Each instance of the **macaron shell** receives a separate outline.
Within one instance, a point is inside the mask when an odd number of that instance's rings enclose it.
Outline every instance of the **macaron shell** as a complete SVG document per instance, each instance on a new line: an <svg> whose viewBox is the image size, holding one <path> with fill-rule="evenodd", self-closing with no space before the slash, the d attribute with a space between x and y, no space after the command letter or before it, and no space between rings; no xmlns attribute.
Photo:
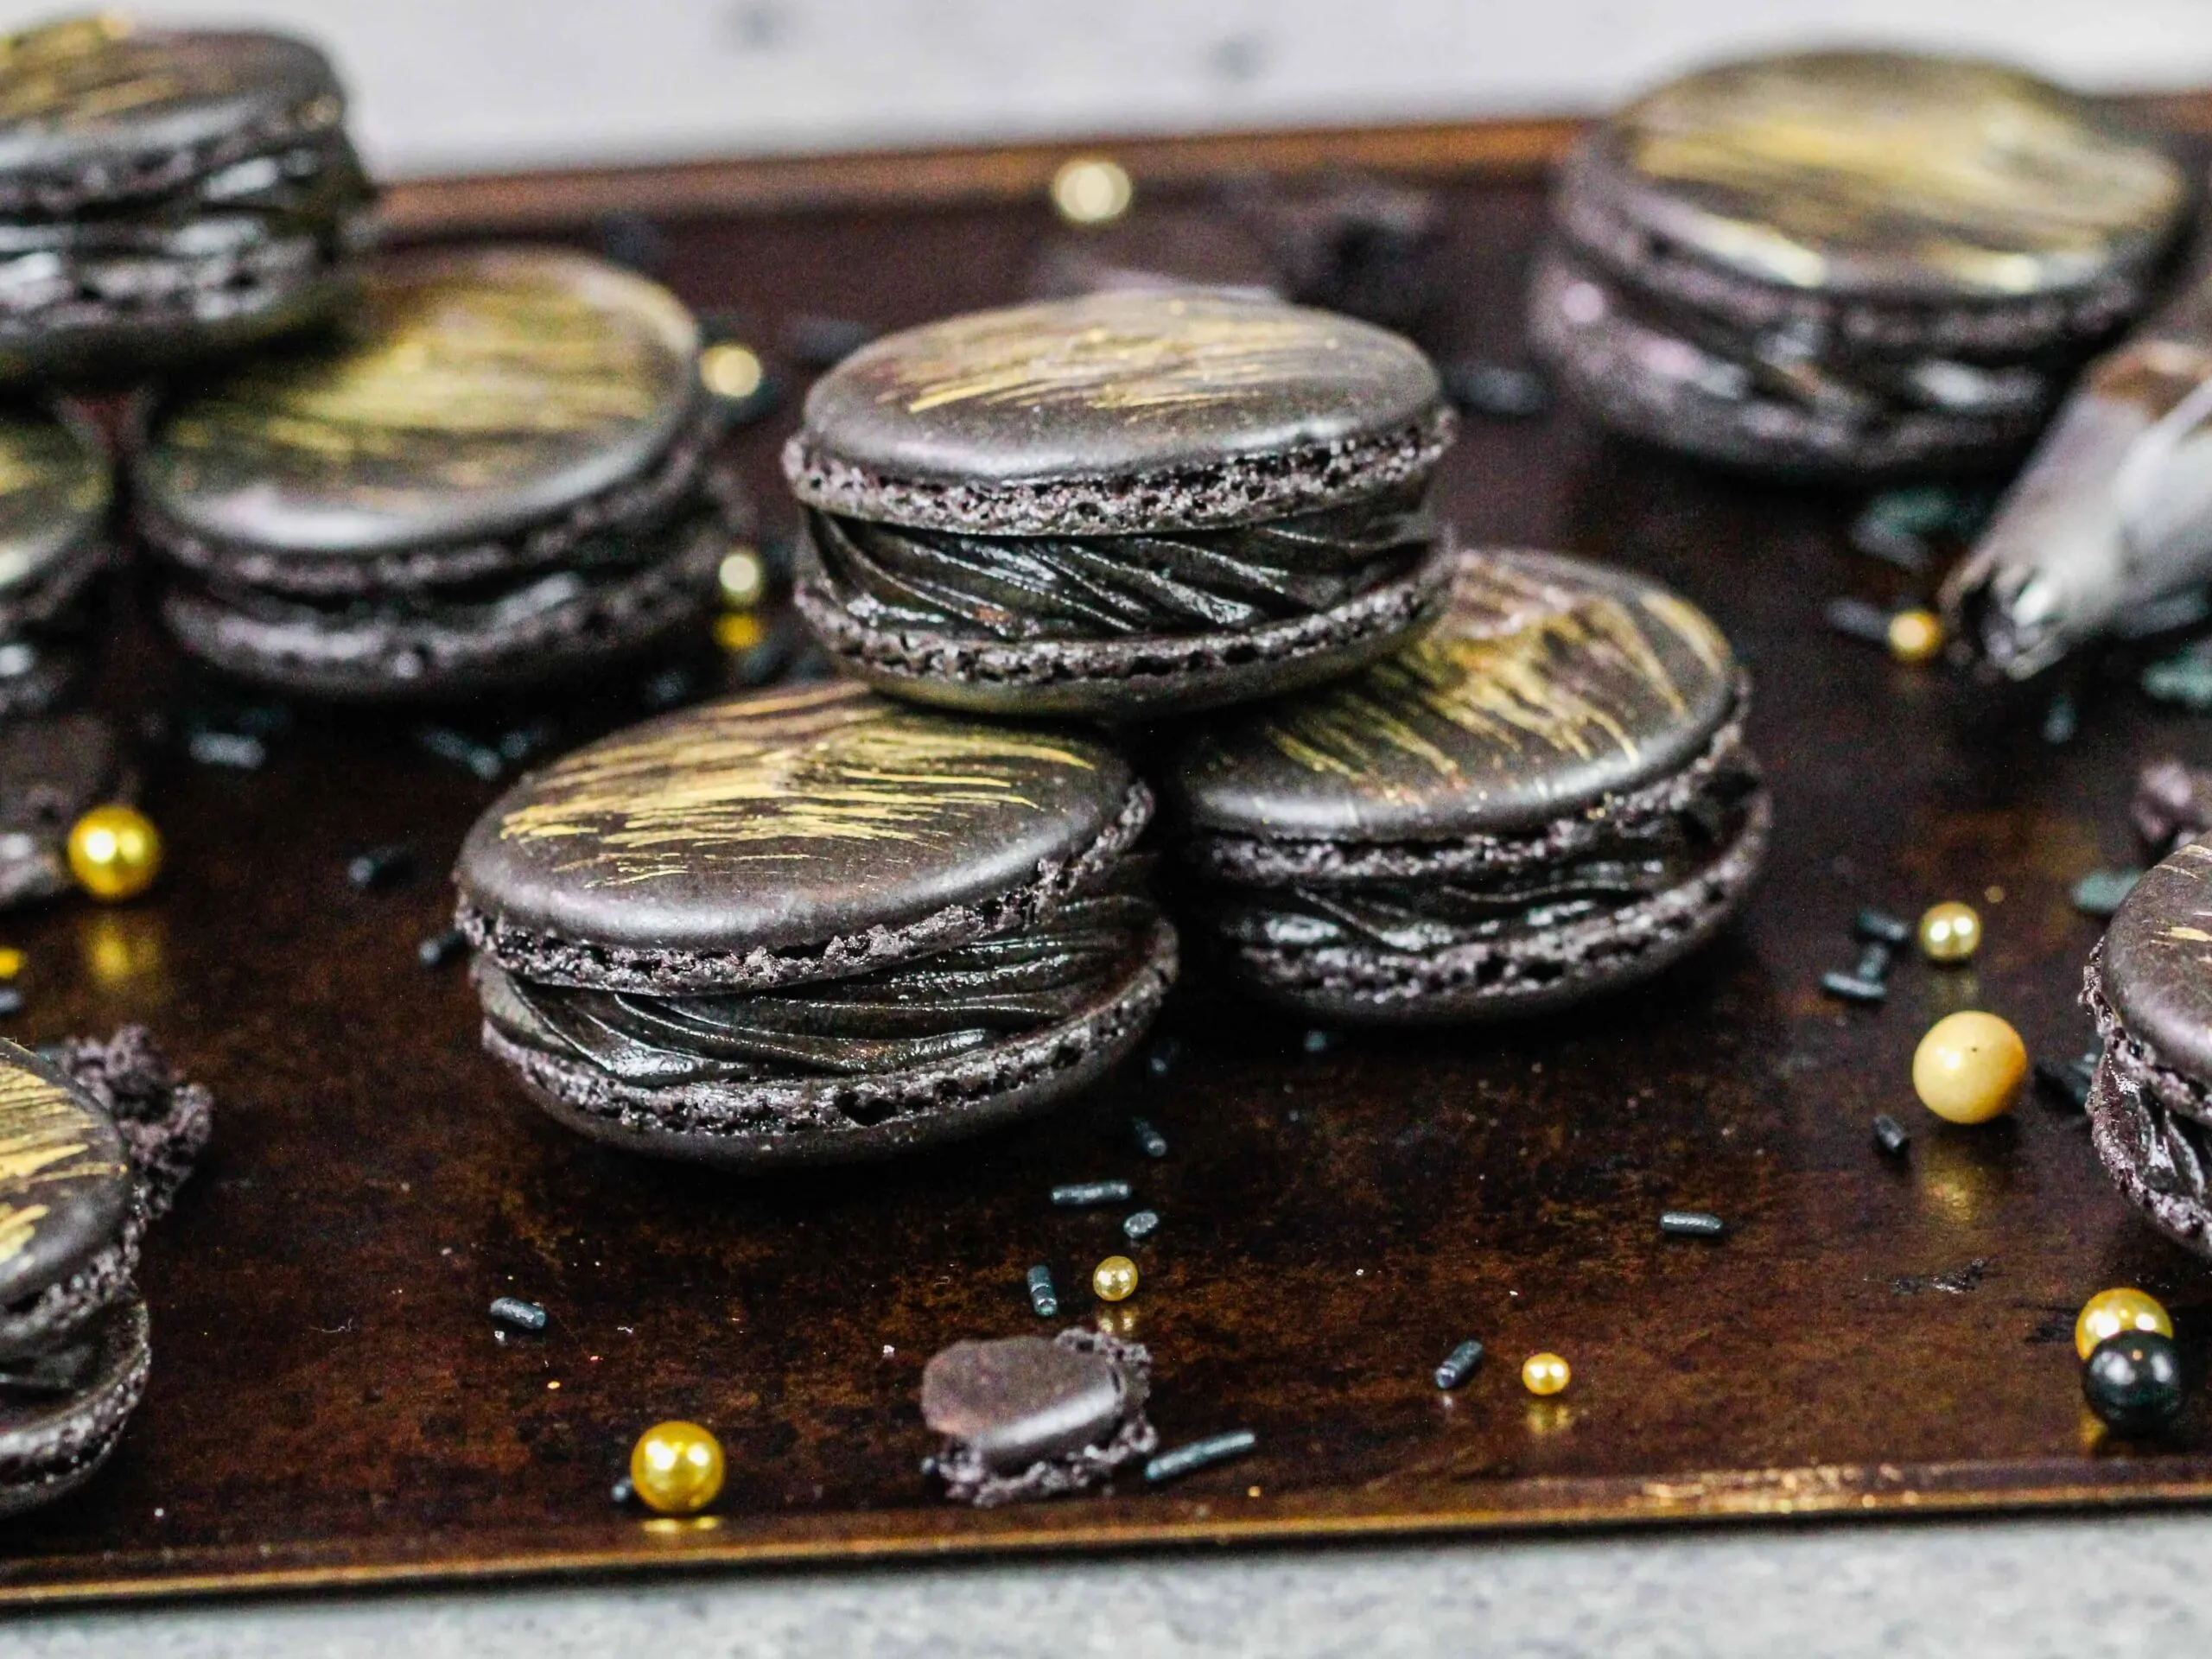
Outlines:
<svg viewBox="0 0 2212 1659"><path fill-rule="evenodd" d="M0 1305L22 1302L68 1277L114 1242L130 1209L133 1176L113 1122L67 1083L57 1070L16 1044L0 1041Z"/></svg>
<svg viewBox="0 0 2212 1659"><path fill-rule="evenodd" d="M525 779L485 814L466 840L454 876L464 901L500 926L525 928L576 945L672 951L771 951L903 926L956 906L988 906L1082 855L1127 812L1135 782L1124 760L1096 741L1047 728L991 725L908 709L848 683L794 687L710 703L632 728L582 749Z"/></svg>
<svg viewBox="0 0 2212 1659"><path fill-rule="evenodd" d="M495 248L405 257L381 264L365 277L362 301L330 340L253 361L156 412L137 467L137 485L149 508L181 531L218 543L311 555L378 554L427 543L496 535L550 518L647 469L690 423L698 404L696 321L666 289L594 259L544 251Z"/></svg>
<svg viewBox="0 0 2212 1659"><path fill-rule="evenodd" d="M1993 64L1893 52L1822 52L1725 64L1666 84L1631 104L1601 129L1570 169L1567 188L1604 191L1619 213L1652 237L1752 280L1792 288L1904 298L1981 296L2001 302L2082 289L2158 254L2186 207L2190 187L2177 162L2115 112L2036 78Z"/></svg>
<svg viewBox="0 0 2212 1659"><path fill-rule="evenodd" d="M2103 986L2129 1037L2150 1048L2158 1065L2183 1073L2196 1082L2212 1086L2212 843L2199 840L2181 847L2142 877L2111 921L2103 944Z"/></svg>
<svg viewBox="0 0 2212 1659"><path fill-rule="evenodd" d="M856 353L815 384L806 400L804 429L786 467L802 499L829 511L851 511L853 503L810 478L808 463L851 469L874 480L963 486L982 500L995 487L1198 473L1226 463L1382 440L1433 415L1441 394L1434 370L1417 347L1396 335L1340 315L1199 289L1155 293L1118 292L969 314L887 337ZM1233 523L1271 511L1232 499L1192 500L1176 522ZM858 516L921 523L887 506ZM1058 527L1071 533L1105 529L1072 520ZM1339 492L1348 496L1370 486L1348 478ZM957 501L937 516L958 518Z"/></svg>
<svg viewBox="0 0 2212 1659"><path fill-rule="evenodd" d="M55 1501L87 1481L109 1458L143 1393L150 1367L149 1321L145 1306L135 1297L109 1311L87 1338L97 1344L89 1377L77 1392L65 1398L0 1407L0 1519Z"/></svg>
<svg viewBox="0 0 2212 1659"><path fill-rule="evenodd" d="M1189 829L1274 839L1435 840L1529 829L1675 772L1690 761L1727 718L1737 697L1737 669L1728 644L1708 619L1678 596L1631 573L1548 554L1472 552L1462 556L1450 607L1437 627L1360 677L1203 724L1176 747L1165 770L1168 796Z"/></svg>
<svg viewBox="0 0 2212 1659"><path fill-rule="evenodd" d="M198 148L284 118L320 98L333 100L325 124L335 125L340 88L321 52L302 41L272 34L141 30L112 17L73 19L5 37L0 48L0 189L10 173L61 173L97 162Z"/></svg>
<svg viewBox="0 0 2212 1659"><path fill-rule="evenodd" d="M78 423L23 410L0 412L0 603L10 600L54 571L58 564L99 534L113 495L110 467L91 434Z"/></svg>

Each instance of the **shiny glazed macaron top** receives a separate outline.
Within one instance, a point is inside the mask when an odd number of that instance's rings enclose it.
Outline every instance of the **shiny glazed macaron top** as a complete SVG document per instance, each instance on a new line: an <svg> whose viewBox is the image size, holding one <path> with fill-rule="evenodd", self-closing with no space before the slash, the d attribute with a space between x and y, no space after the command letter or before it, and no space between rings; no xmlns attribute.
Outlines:
<svg viewBox="0 0 2212 1659"><path fill-rule="evenodd" d="M2181 847L2143 876L2112 918L2103 942L2103 989L2130 1036L2152 1048L2158 1064L2212 1085L2212 845L2200 840Z"/></svg>
<svg viewBox="0 0 2212 1659"><path fill-rule="evenodd" d="M784 688L700 706L620 733L573 753L518 784L488 810L467 837L454 875L463 899L493 921L578 944L641 950L730 951L802 947L879 928L895 929L958 905L982 906L1039 881L1041 869L1080 856L1124 815L1137 785L1124 761L1097 742L1044 728L997 725L921 712L843 683Z"/></svg>
<svg viewBox="0 0 2212 1659"><path fill-rule="evenodd" d="M86 544L100 531L113 493L109 466L92 437L76 423L27 410L0 410L0 596L41 578L57 560Z"/></svg>
<svg viewBox="0 0 2212 1659"><path fill-rule="evenodd" d="M1157 293L1110 293L964 315L888 336L855 353L814 385L785 466L801 499L826 511L939 529L1079 534L1243 523L1276 512L1266 485L1207 488L1204 474L1237 463L1268 459L1278 471L1327 469L1327 449L1372 446L1445 420L1436 372L1420 350L1397 335L1339 315L1205 289ZM1163 474L1194 480L1186 498L1145 497L1146 524L1117 524L1115 504L1090 497L1039 503L1036 524L989 523L997 492L1080 482L1144 484ZM1301 505L1316 507L1377 487L1357 466L1332 479L1313 479Z"/></svg>
<svg viewBox="0 0 2212 1659"><path fill-rule="evenodd" d="M1613 208L1651 235L1759 282L1837 292L2008 299L2076 289L2155 257L2173 234L2190 200L2185 175L2171 157L2113 111L2036 78L1993 64L1894 53L1828 52L1754 60L1713 67L1656 88L1611 119L1577 162L1575 185L1605 191Z"/></svg>
<svg viewBox="0 0 2212 1659"><path fill-rule="evenodd" d="M1166 788L1192 829L1268 839L1427 840L1526 830L1676 772L1706 746L1735 707L1737 671L1729 645L1706 615L1669 591L1629 572L1542 553L1464 554L1447 613L1433 630L1382 664L1350 680L1196 725L1172 753Z"/></svg>
<svg viewBox="0 0 2212 1659"><path fill-rule="evenodd" d="M72 1087L53 1066L16 1044L0 1040L0 1305L23 1300L67 1278L113 1241L130 1209L133 1176L113 1122Z"/></svg>
<svg viewBox="0 0 2212 1659"><path fill-rule="evenodd" d="M363 301L327 340L255 359L158 410L137 465L137 486L148 505L181 531L219 543L305 554L372 554L509 531L549 518L646 470L696 416L698 327L683 304L661 287L584 256L520 249L487 249L395 258L371 272Z"/></svg>
<svg viewBox="0 0 2212 1659"><path fill-rule="evenodd" d="M323 54L302 41L265 33L182 32L137 28L113 16L67 19L0 38L0 194L50 175L59 182L103 162L193 150L235 136L264 138L336 127L344 111L340 87ZM84 193L98 200L130 190L130 169L116 167L97 183L86 173ZM164 175L145 181L149 188L169 189L184 181Z"/></svg>

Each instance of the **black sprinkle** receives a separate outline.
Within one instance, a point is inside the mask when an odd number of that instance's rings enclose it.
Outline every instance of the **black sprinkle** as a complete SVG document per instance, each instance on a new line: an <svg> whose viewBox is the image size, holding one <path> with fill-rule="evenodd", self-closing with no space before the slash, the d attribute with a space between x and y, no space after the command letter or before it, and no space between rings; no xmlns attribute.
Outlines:
<svg viewBox="0 0 2212 1659"><path fill-rule="evenodd" d="M258 770L267 760L267 747L260 738L246 734L208 730L194 732L187 741L187 753L195 763L245 771Z"/></svg>
<svg viewBox="0 0 2212 1659"><path fill-rule="evenodd" d="M1133 1242L1141 1241L1157 1230L1161 1221L1157 1212L1147 1209L1133 1212L1123 1220L1122 1229L1126 1236Z"/></svg>
<svg viewBox="0 0 2212 1659"><path fill-rule="evenodd" d="M1150 1459L1143 1468L1147 1482L1160 1483L1249 1452L1256 1446L1256 1436L1252 1431L1240 1430L1211 1436Z"/></svg>
<svg viewBox="0 0 2212 1659"><path fill-rule="evenodd" d="M1436 1368L1433 1373L1434 1385L1440 1390L1450 1390L1459 1387L1466 1381L1482 1360L1484 1351L1483 1344L1478 1339L1470 1338L1459 1344Z"/></svg>
<svg viewBox="0 0 2212 1659"><path fill-rule="evenodd" d="M2083 1071L2079 1061L2056 1063L2037 1059L2033 1069L2036 1080L2045 1090L2078 1109L2085 1109L2090 1091L2094 1066L2088 1073Z"/></svg>
<svg viewBox="0 0 2212 1659"><path fill-rule="evenodd" d="M689 699L697 689L696 677L690 665L677 664L663 670L647 677L639 687L639 701L647 710L657 711L671 709Z"/></svg>
<svg viewBox="0 0 2212 1659"><path fill-rule="evenodd" d="M416 855L411 847L404 843L395 843L366 850L350 858L346 867L347 882L356 889L364 891L401 884L414 874Z"/></svg>
<svg viewBox="0 0 2212 1659"><path fill-rule="evenodd" d="M560 740L560 729L553 721L542 720L503 731L496 740L496 747L505 761L511 765L518 765L555 747Z"/></svg>
<svg viewBox="0 0 2212 1659"><path fill-rule="evenodd" d="M1145 1118L1131 1119L1131 1129L1139 1147L1146 1156L1154 1159L1166 1158L1169 1149L1167 1141L1156 1128Z"/></svg>
<svg viewBox="0 0 2212 1659"><path fill-rule="evenodd" d="M1179 1053L1179 1044L1173 1038L1162 1039L1154 1046L1147 1059L1147 1070L1153 1077L1164 1077L1173 1069Z"/></svg>
<svg viewBox="0 0 2212 1659"><path fill-rule="evenodd" d="M2077 705L2070 694L2062 692L2055 695L2046 710L2041 730L2042 740L2048 745L2056 747L2069 743L2078 732L2080 721Z"/></svg>
<svg viewBox="0 0 2212 1659"><path fill-rule="evenodd" d="M459 927L450 927L419 941L417 947L418 961L426 968L440 968L453 961L467 949L467 939Z"/></svg>
<svg viewBox="0 0 2212 1659"><path fill-rule="evenodd" d="M1548 412L1554 404L1553 389L1544 376L1532 368L1501 363L1463 360L1446 365L1442 375L1446 397L1463 411L1497 419L1515 420L1537 418Z"/></svg>
<svg viewBox="0 0 2212 1659"><path fill-rule="evenodd" d="M1885 982L1892 961L1891 948L1887 944L1878 941L1867 943L1863 949L1853 976L1863 981L1878 982Z"/></svg>
<svg viewBox="0 0 2212 1659"><path fill-rule="evenodd" d="M1889 636L1890 616L1887 612L1865 601L1853 598L1840 598L1829 601L1823 608L1823 619L1832 630L1859 641L1887 646Z"/></svg>
<svg viewBox="0 0 2212 1659"><path fill-rule="evenodd" d="M635 1497L634 1486L630 1478L625 1477L616 1480L610 1488L609 1494L611 1501L616 1507L624 1507L632 1503Z"/></svg>
<svg viewBox="0 0 2212 1659"><path fill-rule="evenodd" d="M437 726L425 726L416 728L415 738L419 746L435 757L461 767L485 782L497 782L505 774L508 764L498 747L480 741L454 728Z"/></svg>
<svg viewBox="0 0 2212 1659"><path fill-rule="evenodd" d="M1051 1201L1057 1207L1079 1207L1126 1202L1132 1197L1132 1189L1128 1180L1109 1180L1060 1185L1051 1189Z"/></svg>
<svg viewBox="0 0 2212 1659"><path fill-rule="evenodd" d="M1910 942L1913 936L1913 926L1905 920L1874 909L1869 908L1859 911L1853 922L1853 932L1863 940L1880 943L1893 949L1902 947Z"/></svg>
<svg viewBox="0 0 2212 1659"><path fill-rule="evenodd" d="M1829 995L1848 1001L1865 1004L1878 1004L1886 1001L1886 987L1880 982L1863 979L1849 974L1831 971L1823 975L1821 982L1821 989Z"/></svg>
<svg viewBox="0 0 2212 1659"><path fill-rule="evenodd" d="M1659 1219L1659 1228L1663 1236L1713 1239L1724 1236L1727 1227L1721 1217L1709 1212L1670 1211L1662 1213Z"/></svg>
<svg viewBox="0 0 2212 1659"><path fill-rule="evenodd" d="M0 986L0 1017L11 1016L20 1013L24 1006L24 997L22 990L11 986Z"/></svg>
<svg viewBox="0 0 2212 1659"><path fill-rule="evenodd" d="M491 1302L488 1312L495 1321L521 1330L541 1332L548 1324L548 1312L540 1305L512 1296L502 1296Z"/></svg>
<svg viewBox="0 0 2212 1659"><path fill-rule="evenodd" d="M1902 1156L1910 1145L1910 1135L1894 1117L1887 1114L1881 1114L1873 1120L1872 1129L1877 1146L1884 1154L1892 1157Z"/></svg>
<svg viewBox="0 0 2212 1659"><path fill-rule="evenodd" d="M1325 1052L1333 1046L1335 1039L1332 1033L1325 1030L1310 1029L1304 1033L1302 1039L1302 1050L1308 1054L1318 1054Z"/></svg>
<svg viewBox="0 0 2212 1659"><path fill-rule="evenodd" d="M1045 1264L1039 1264L1029 1268L1027 1277L1027 1288L1033 1310L1039 1317L1048 1318L1056 1316L1059 1311L1057 1291L1050 1268Z"/></svg>

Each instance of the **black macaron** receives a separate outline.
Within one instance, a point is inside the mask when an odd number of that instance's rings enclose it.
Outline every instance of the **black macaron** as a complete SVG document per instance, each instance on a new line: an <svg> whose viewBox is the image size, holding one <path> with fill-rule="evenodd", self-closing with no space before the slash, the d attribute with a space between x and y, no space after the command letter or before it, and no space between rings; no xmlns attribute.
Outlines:
<svg viewBox="0 0 2212 1659"><path fill-rule="evenodd" d="M1325 1020L1414 1021L1487 1019L1554 1007L1648 976L1709 938L1739 906L1764 855L1771 808L1742 738L1745 683L1726 640L1706 616L1663 588L1626 571L1541 553L1461 554L1451 610L1434 631L1353 680L1192 726L1167 753L1161 779L1174 818L1185 921L1206 938L1232 977L1268 1000Z"/></svg>
<svg viewBox="0 0 2212 1659"><path fill-rule="evenodd" d="M1043 728L994 726L906 708L848 683L790 688L708 704L613 734L527 778L487 810L466 839L456 870L460 924L476 950L486 1045L561 1122L605 1141L647 1152L739 1166L833 1161L884 1155L1035 1113L1097 1077L1138 1042L1176 971L1174 931L1131 883L1124 857L1150 816L1151 796L1117 754L1094 741Z"/></svg>
<svg viewBox="0 0 2212 1659"><path fill-rule="evenodd" d="M2118 909L2086 969L2084 996L2103 1036L2103 1052L2087 1100L2095 1150L2122 1192L2163 1231L2202 1255L2212 1256L2212 842L2188 842L2144 875Z"/></svg>
<svg viewBox="0 0 2212 1659"><path fill-rule="evenodd" d="M348 255L363 236L372 193L343 130L345 97L327 60L310 45L274 34L155 30L104 17L67 21L0 39L0 369L3 379L143 374L148 365L237 348L321 320L344 299Z"/></svg>
<svg viewBox="0 0 2212 1659"><path fill-rule="evenodd" d="M1643 96L1590 134L1562 167L1553 207L1556 239L1534 280L1531 334L1579 398L1610 424L1649 441L1703 458L1784 473L1859 475L2000 463L2030 442L2090 349L2145 305L2187 219L2192 192L2177 160L2115 110L1998 65L1887 52L1822 52L1734 62L1690 74Z"/></svg>
<svg viewBox="0 0 2212 1659"><path fill-rule="evenodd" d="M188 652L238 676L310 695L358 699L446 696L534 683L633 655L701 623L714 601L717 565L748 519L732 474L711 457L720 421L697 377L697 323L666 289L596 260L550 251L488 249L410 256L379 264L364 279L365 301L328 338L194 384L155 410L134 462L134 514L143 536L177 572L162 605L164 621Z"/></svg>
<svg viewBox="0 0 2212 1659"><path fill-rule="evenodd" d="M165 1212L210 1134L213 1105L206 1091L177 1077L143 1028L129 1027L105 1041L64 1042L50 1059L0 1040L0 1517L54 1500L86 1481L109 1456L143 1393L150 1363L148 1316L131 1281L145 1225Z"/></svg>
<svg viewBox="0 0 2212 1659"><path fill-rule="evenodd" d="M797 599L801 613L839 664L897 696L978 711L1130 717L1247 700L1337 677L1387 652L1435 614L1447 582L1443 537L1427 508L1427 483L1453 429L1433 366L1401 337L1344 317L1210 289L1109 293L957 317L873 342L817 381L783 460L793 490L810 511Z"/></svg>

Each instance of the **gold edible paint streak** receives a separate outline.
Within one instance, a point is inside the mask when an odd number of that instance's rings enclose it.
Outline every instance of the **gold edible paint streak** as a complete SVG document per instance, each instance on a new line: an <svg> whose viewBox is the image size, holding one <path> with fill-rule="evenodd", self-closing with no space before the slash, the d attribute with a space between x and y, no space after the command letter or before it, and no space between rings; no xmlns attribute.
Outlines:
<svg viewBox="0 0 2212 1659"><path fill-rule="evenodd" d="M29 1071L0 1071L0 1264L27 1249L48 1208L31 1199L35 1187L51 1182L122 1172L122 1166L105 1159L90 1157L88 1109L64 1089Z"/></svg>
<svg viewBox="0 0 2212 1659"><path fill-rule="evenodd" d="M534 467L545 439L613 434L652 415L667 395L668 353L659 341L557 281L523 275L453 274L378 289L337 351L270 358L234 374L217 392L181 407L164 429L163 444L182 455L213 451L230 467L267 466L284 476L341 476L360 461L394 461L474 485Z"/></svg>
<svg viewBox="0 0 2212 1659"><path fill-rule="evenodd" d="M1141 417L1163 411L1231 404L1313 372L1318 355L1351 357L1362 348L1311 318L1218 301L1112 295L1082 304L1020 308L951 321L928 327L865 367L880 404L899 404L913 415L962 403L1045 410L1073 406Z"/></svg>
<svg viewBox="0 0 2212 1659"><path fill-rule="evenodd" d="M840 685L708 708L661 733L581 752L555 765L542 777L536 798L501 821L501 838L528 842L586 839L589 845L565 869L601 871L593 886L619 887L677 874L710 858L741 862L806 860L821 842L943 842L974 833L974 822L1001 809L1035 806L1020 789L1039 765L1093 770L1084 755L1038 737L893 708Z"/></svg>
<svg viewBox="0 0 2212 1659"><path fill-rule="evenodd" d="M1554 588L1502 567L1476 565L1461 575L1448 620L1438 629L1355 681L1291 703L1261 728L1275 750L1307 770L1372 780L1378 761L1395 754L1446 779L1464 777L1469 765L1443 746L1454 732L1473 737L1498 761L1535 745L1586 760L1610 747L1633 759L1639 752L1631 728L1637 704L1656 702L1677 715L1687 710L1686 699L1630 607L1610 595ZM1680 601L1647 602L1643 607L1681 639L1709 671L1721 671L1726 649L1711 624Z"/></svg>
<svg viewBox="0 0 2212 1659"><path fill-rule="evenodd" d="M1789 280L1819 281L1817 251L1790 246L1792 238L1815 243L1870 238L1916 247L1931 265L2003 290L2030 286L2044 257L2096 255L2113 233L2157 228L2177 207L2185 188L2176 168L2155 151L2094 130L2072 108L2024 77L1978 66L1827 58L1717 71L1660 90L1626 116L1628 160L1647 177L1736 192L1744 200L1706 206L1748 216L1733 226L1745 257L1778 261Z"/></svg>
<svg viewBox="0 0 2212 1659"><path fill-rule="evenodd" d="M53 130L91 128L124 114L194 99L221 96L237 89L236 67L224 52L192 53L149 52L133 46L129 23L118 17L74 18L0 38L0 124L35 124Z"/></svg>

